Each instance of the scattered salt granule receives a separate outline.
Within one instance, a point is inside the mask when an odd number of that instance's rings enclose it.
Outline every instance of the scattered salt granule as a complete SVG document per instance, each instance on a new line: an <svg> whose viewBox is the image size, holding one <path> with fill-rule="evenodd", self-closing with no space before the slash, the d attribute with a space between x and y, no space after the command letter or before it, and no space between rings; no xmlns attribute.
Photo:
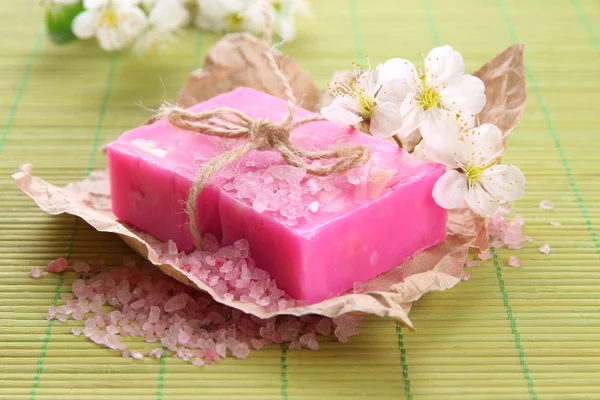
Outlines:
<svg viewBox="0 0 600 400"><path fill-rule="evenodd" d="M480 253L479 253L477 258L480 260L484 261L488 260L492 258L492 254L490 250L489 249L485 251Z"/></svg>
<svg viewBox="0 0 600 400"><path fill-rule="evenodd" d="M550 244L546 244L539 248L541 253L543 253L547 255L550 254L551 249L549 245Z"/></svg>
<svg viewBox="0 0 600 400"><path fill-rule="evenodd" d="M356 294L360 294L365 292L365 287L363 283L361 282L354 282L353 285L353 292Z"/></svg>
<svg viewBox="0 0 600 400"><path fill-rule="evenodd" d="M163 274L149 265L139 268L133 266L110 269L103 268L103 264L97 263L91 267L91 273L80 271L81 278L72 282L73 296L62 299L65 303L56 307L50 306L47 318L66 322L69 315L74 319L85 319L85 329L73 328L72 333L76 335L81 334L93 342L118 351L122 356L141 360L145 357L160 358L163 354L163 345L168 351L170 356L178 357L197 366L213 363L228 356L247 358L252 348L257 350L269 344L288 342L291 349L318 349L317 335L330 336L333 332L340 342L346 342L350 336L358 334L358 327L363 317L346 315L333 319L311 315L299 317L291 316L280 316L264 320L228 307L216 301L207 294L188 287ZM212 253L204 252L204 257L187 259L198 268L199 259L205 261L207 265L201 263L210 275L217 276L217 284L224 284L228 290L230 280L237 282L242 278L246 283L241 286L249 301L259 301L272 296L279 301L274 305L283 309L289 306L285 293L276 287L267 272L257 269L248 257L247 243L242 242L226 248L217 249ZM124 337L137 337L155 346L147 352L127 349ZM228 280L221 280L223 273L219 269L224 267L225 274L237 277ZM176 249L165 249L175 256L180 257ZM215 244L208 240L207 249ZM231 261L233 265L224 265ZM114 310L107 310L110 305Z"/></svg>
<svg viewBox="0 0 600 400"><path fill-rule="evenodd" d="M61 274L62 273L68 268L68 261L64 258L59 258L52 261L48 264L46 268L48 272Z"/></svg>
<svg viewBox="0 0 600 400"><path fill-rule="evenodd" d="M510 256L509 261L509 266L518 268L521 267L522 267L522 262L518 257L514 256Z"/></svg>
<svg viewBox="0 0 600 400"><path fill-rule="evenodd" d="M40 278L41 277L43 273L42 269L38 267L35 267L31 269L30 274L31 278L36 279Z"/></svg>
<svg viewBox="0 0 600 400"><path fill-rule="evenodd" d="M563 225L562 224L561 222L551 221L550 224L551 225L555 227L559 227Z"/></svg>
<svg viewBox="0 0 600 400"><path fill-rule="evenodd" d="M482 264L478 263L471 259L466 259L464 266L467 267L480 267L481 265Z"/></svg>
<svg viewBox="0 0 600 400"><path fill-rule="evenodd" d="M552 210L554 207L553 202L550 200L542 200L539 206L540 209L547 210Z"/></svg>
<svg viewBox="0 0 600 400"><path fill-rule="evenodd" d="M150 357L153 358L158 358L162 357L164 350L161 348L154 348L149 354Z"/></svg>
<svg viewBox="0 0 600 400"><path fill-rule="evenodd" d="M534 240L531 237L523 235L522 230L525 222L523 217L520 215L515 215L512 220L507 219L506 215L512 212L507 207L500 207L499 211L493 216L489 220L487 228L489 237L491 235L491 241L490 246L494 248L498 248L506 246L510 249L521 249L524 242L530 242Z"/></svg>

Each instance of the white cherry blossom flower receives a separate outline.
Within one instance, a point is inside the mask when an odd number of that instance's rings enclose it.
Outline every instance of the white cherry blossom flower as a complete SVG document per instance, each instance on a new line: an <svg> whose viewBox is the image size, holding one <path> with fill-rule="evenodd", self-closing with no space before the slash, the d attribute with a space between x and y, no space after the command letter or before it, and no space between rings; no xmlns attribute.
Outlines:
<svg viewBox="0 0 600 400"><path fill-rule="evenodd" d="M349 84L338 80L329 86L329 91L335 98L330 106L321 109L321 113L325 118L338 123L352 126L362 123L373 136L384 138L391 137L398 133L402 127L403 119L400 107L400 103L394 102L394 97L389 96L379 77L380 66L375 69L362 70L359 66L355 64L355 76Z"/></svg>
<svg viewBox="0 0 600 400"><path fill-rule="evenodd" d="M264 18L261 6L263 1L259 0L197 0L199 11L196 20L196 24L201 28L208 30L220 32L241 31L246 31L257 34L262 32L264 25Z"/></svg>
<svg viewBox="0 0 600 400"><path fill-rule="evenodd" d="M464 74L465 68L463 57L449 46L443 46L432 49L424 59L425 71L415 67L410 61L399 58L388 60L382 67L380 73L380 79L390 95L396 95L396 101L402 103L402 112L404 119L403 127L399 135L405 139L417 134L418 129L426 144L437 140L446 133L441 128L449 117L458 114L471 128L474 124L475 117L484 108L486 101L483 82L479 78Z"/></svg>
<svg viewBox="0 0 600 400"><path fill-rule="evenodd" d="M275 0L272 5L275 15L274 17L275 29L283 41L292 41L296 35L296 15L300 15L306 17L312 16L310 6L306 0Z"/></svg>
<svg viewBox="0 0 600 400"><path fill-rule="evenodd" d="M175 41L182 28L190 21L190 14L184 3L184 0L145 0L142 4L149 10L148 17L148 24L144 32L140 34L134 45L134 52L141 54L146 53L155 49L161 50L171 42Z"/></svg>
<svg viewBox="0 0 600 400"><path fill-rule="evenodd" d="M132 0L84 0L83 5L86 10L81 13L73 20L72 27L73 32L79 39L88 39L95 36L103 49L109 51L118 50L128 45L132 40L136 38L145 27L147 23L147 18L143 11L136 5L138 1Z"/></svg>
<svg viewBox="0 0 600 400"><path fill-rule="evenodd" d="M454 145L450 144L451 138L425 147L425 154L429 159L445 164L448 168L447 172L434 184L433 197L437 204L446 209L452 209L460 207L466 203L473 211L482 216L489 217L495 214L502 201L514 201L520 199L524 193L525 177L518 167L510 165L500 164L500 158L505 150L501 130L495 126L490 124L484 124L476 128L470 129L460 136L454 136Z"/></svg>

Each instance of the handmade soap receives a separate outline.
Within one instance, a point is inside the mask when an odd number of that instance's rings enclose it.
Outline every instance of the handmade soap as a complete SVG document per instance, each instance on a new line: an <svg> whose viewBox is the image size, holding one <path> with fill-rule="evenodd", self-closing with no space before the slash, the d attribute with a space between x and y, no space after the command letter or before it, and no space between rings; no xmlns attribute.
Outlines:
<svg viewBox="0 0 600 400"><path fill-rule="evenodd" d="M345 174L322 177L310 176L305 170L287 165L276 151L253 151L216 173L203 190L197 201L197 220L204 233L212 233L226 245L244 237L249 241L252 254L259 267L268 271L280 287L296 299L317 302L350 290L355 282L363 282L398 265L412 255L445 240L447 212L435 204L431 194L434 183L445 172L442 165L419 161L393 144L328 121L317 121L300 126L291 133L291 141L297 146L312 150L323 150L346 143L370 146L371 157L368 163ZM199 169L214 157L242 143L239 139L222 139L174 128L164 120L128 131L108 146L113 212L118 218L165 241L171 239L184 251L195 249L185 208L188 192ZM240 110L253 118L265 118L279 122L286 113L286 102L267 94L245 88L240 88L194 106L191 111L228 107ZM303 118L314 114L298 107L295 118Z"/></svg>

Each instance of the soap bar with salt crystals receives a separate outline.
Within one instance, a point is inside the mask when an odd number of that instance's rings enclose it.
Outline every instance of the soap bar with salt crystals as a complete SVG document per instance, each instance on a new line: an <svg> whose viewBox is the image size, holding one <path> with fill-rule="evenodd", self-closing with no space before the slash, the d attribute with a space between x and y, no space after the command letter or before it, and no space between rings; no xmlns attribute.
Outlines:
<svg viewBox="0 0 600 400"><path fill-rule="evenodd" d="M318 302L352 289L354 282L363 282L393 268L414 254L445 240L447 214L432 198L432 186L445 171L442 165L419 161L393 144L328 121L317 121L300 126L291 133L292 143L307 149L327 149L340 144L362 144L371 148L371 158L368 163L343 175L315 177L298 168L287 165L276 151L254 151L216 173L198 198L196 217L204 233L212 233L226 245L245 237L258 266L268 271L279 286L295 299ZM217 155L240 144L242 140L222 139L176 129L163 120L128 131L108 146L113 213L120 219L164 241L173 240L180 250L191 251L194 247L185 208L188 192L199 169ZM265 118L279 122L285 115L287 105L283 100L251 89L240 88L193 106L191 112L226 106L240 110L253 118ZM296 114L297 120L314 114L298 107Z"/></svg>

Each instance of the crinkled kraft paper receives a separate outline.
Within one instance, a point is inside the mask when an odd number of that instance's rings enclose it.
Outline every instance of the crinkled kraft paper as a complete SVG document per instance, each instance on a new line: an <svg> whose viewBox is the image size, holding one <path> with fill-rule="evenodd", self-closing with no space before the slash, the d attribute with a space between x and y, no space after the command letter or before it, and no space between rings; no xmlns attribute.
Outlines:
<svg viewBox="0 0 600 400"><path fill-rule="evenodd" d="M18 187L31 197L43 211L53 215L67 213L80 217L99 231L116 233L136 251L168 275L186 284L209 293L219 302L262 318L285 314L294 315L316 314L333 317L348 313L365 313L394 318L412 328L408 315L412 303L428 292L446 290L458 284L465 275L464 264L471 248L477 247L483 250L487 248L487 234L484 220L467 209L450 210L447 228L448 236L445 242L417 254L397 267L366 282L364 294L349 292L316 304L291 308L270 314L257 304L220 299L211 288L196 278L161 259L161 242L152 236L137 230L117 220L111 209L108 171L95 171L85 180L71 183L62 189L32 175L32 164L25 164L13 176ZM199 102L238 86L247 86L265 90L277 95L264 70L268 70L260 55L263 49L253 44L256 39L246 35L228 35L209 51L205 69L194 72L181 94L184 106ZM522 45L516 45L509 48L475 73L485 82L488 103L481 115L482 122L496 123L506 135L515 127L519 120L525 104L525 88ZM309 76L287 58L285 71L300 71L293 75L297 93L316 107L319 94ZM244 63L251 63L244 73ZM306 100L305 108L312 108Z"/></svg>

